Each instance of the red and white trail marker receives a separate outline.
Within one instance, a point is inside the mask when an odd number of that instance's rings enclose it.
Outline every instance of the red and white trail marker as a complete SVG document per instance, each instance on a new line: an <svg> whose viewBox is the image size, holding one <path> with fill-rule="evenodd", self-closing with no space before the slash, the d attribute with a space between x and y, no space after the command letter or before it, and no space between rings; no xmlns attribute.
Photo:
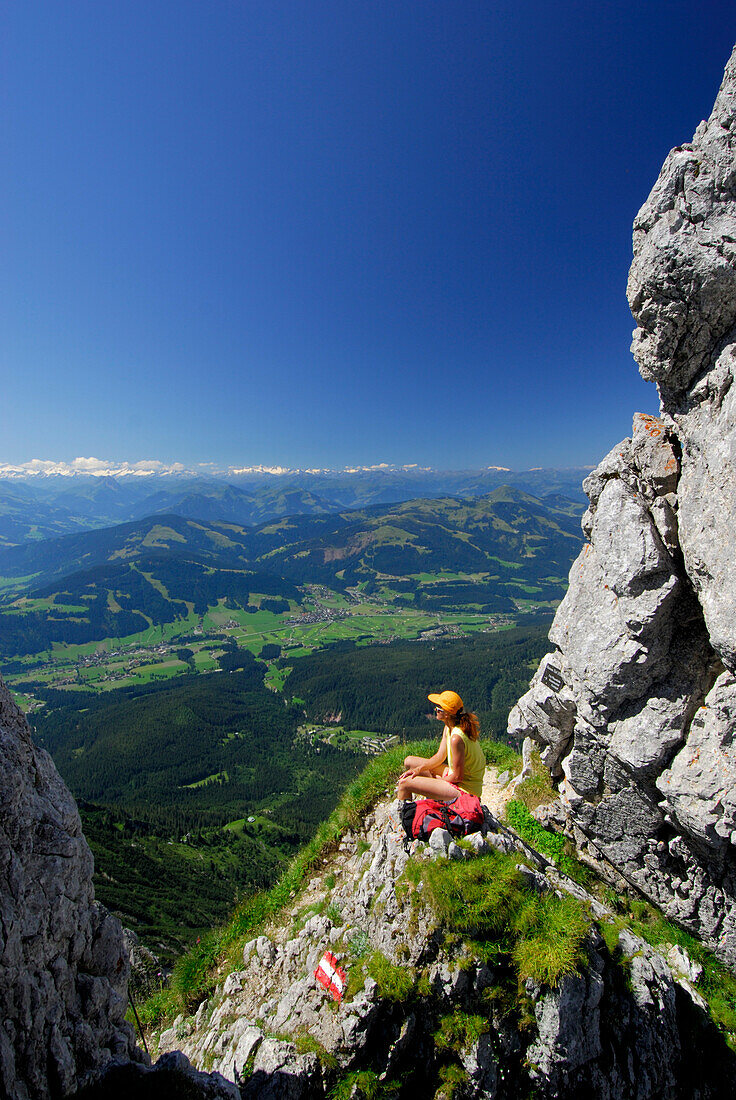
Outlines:
<svg viewBox="0 0 736 1100"><path fill-rule="evenodd" d="M325 952L316 969L314 975L323 987L327 990L338 1003L341 1001L346 984L347 978L345 970L338 965L336 957L330 952Z"/></svg>

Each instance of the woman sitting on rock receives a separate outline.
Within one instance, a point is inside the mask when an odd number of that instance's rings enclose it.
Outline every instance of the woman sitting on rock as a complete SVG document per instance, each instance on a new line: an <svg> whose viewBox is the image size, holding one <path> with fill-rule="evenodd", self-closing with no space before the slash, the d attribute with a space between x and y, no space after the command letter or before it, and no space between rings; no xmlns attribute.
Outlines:
<svg viewBox="0 0 736 1100"><path fill-rule="evenodd" d="M413 794L451 804L462 790L481 797L486 761L479 741L479 724L476 715L465 711L462 700L457 693L448 690L438 694L428 694L428 699L435 704L435 718L444 724L443 735L437 752L429 759L413 756L405 757L405 770L397 784L397 798L407 801Z"/></svg>

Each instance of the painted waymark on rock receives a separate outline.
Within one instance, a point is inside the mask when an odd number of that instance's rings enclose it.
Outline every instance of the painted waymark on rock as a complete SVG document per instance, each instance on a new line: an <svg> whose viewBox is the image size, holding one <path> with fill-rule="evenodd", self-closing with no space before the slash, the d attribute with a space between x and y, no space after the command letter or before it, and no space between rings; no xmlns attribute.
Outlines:
<svg viewBox="0 0 736 1100"><path fill-rule="evenodd" d="M320 984L332 995L333 999L340 1003L346 986L347 978L346 971L340 967L334 954L326 951L313 974Z"/></svg>

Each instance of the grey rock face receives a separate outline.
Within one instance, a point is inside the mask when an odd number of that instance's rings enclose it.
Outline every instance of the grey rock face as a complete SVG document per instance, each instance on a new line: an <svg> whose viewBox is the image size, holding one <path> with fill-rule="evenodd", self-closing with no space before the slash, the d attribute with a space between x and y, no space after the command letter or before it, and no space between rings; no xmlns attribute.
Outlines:
<svg viewBox="0 0 736 1100"><path fill-rule="evenodd" d="M33 745L25 719L0 680L0 1078L2 1094L19 1100L64 1095L77 1089L113 1059L138 1058L131 1027L124 1020L129 965L119 922L94 901L92 886L93 863L75 804L48 755Z"/></svg>
<svg viewBox="0 0 736 1100"><path fill-rule="evenodd" d="M262 1100L301 1100L304 1096L314 1095L321 1091L318 1084L320 1080L319 1063L314 1053L298 1054L293 1044L268 1037L261 1044L256 1055L252 1075L240 1091L244 1098L258 1098Z"/></svg>
<svg viewBox="0 0 736 1100"><path fill-rule="evenodd" d="M571 570L569 590L559 609L549 636L558 649L543 659L528 691L510 714L509 731L537 742L551 771L558 779L569 830L590 859L605 872L609 866L649 896L666 913L702 936L723 958L736 966L736 893L734 889L732 832L736 833L730 792L735 772L731 748L734 713L732 683L710 641L702 612L676 546L676 527L662 537L656 520L658 502L677 514L671 479L676 468L676 443L660 419L636 417L632 438L620 444L585 482L591 506L583 522L590 541Z"/></svg>
<svg viewBox="0 0 736 1100"><path fill-rule="evenodd" d="M136 1003L145 999L160 987L163 967L161 962L150 950L140 943L137 934L128 928L123 928L124 943L129 962L129 987L132 998Z"/></svg>
<svg viewBox="0 0 736 1100"><path fill-rule="evenodd" d="M736 344L736 204L736 54L734 50L710 118L699 126L691 142L671 152L653 190L634 222L634 258L629 277L628 297L637 325L632 346L643 376L657 382L664 412L677 437L682 451L682 469L678 490L679 536L688 575L698 593L713 647L732 671L736 670L736 583L733 566L733 526L736 515L736 392L733 387Z"/></svg>
<svg viewBox="0 0 736 1100"><path fill-rule="evenodd" d="M733 202L736 185L732 141L736 115L735 74L736 58L732 55L710 119L698 126L692 142L672 150L649 197L634 221L634 258L629 277L628 300L638 325L632 348L645 378L659 383L670 393L685 393L702 370L710 366L714 350L736 324L736 242L733 235Z"/></svg>
<svg viewBox="0 0 736 1100"><path fill-rule="evenodd" d="M638 324L633 347L642 375L658 384L662 418L635 415L632 436L611 451L583 484L591 503L582 525L589 542L571 569L569 591L559 608L549 637L556 650L544 659L527 692L510 714L509 731L533 740L559 783L569 831L600 869L633 883L671 916L698 934L736 968L736 822L734 729L736 721L736 395L736 56L733 52L711 118L699 126L691 144L673 150L635 223L628 299Z"/></svg>
<svg viewBox="0 0 736 1100"><path fill-rule="evenodd" d="M657 787L664 796L664 807L681 829L714 849L727 855L736 841L736 697L736 677L725 671L718 679L691 721L687 742L674 758L671 765L657 780Z"/></svg>
<svg viewBox="0 0 736 1100"><path fill-rule="evenodd" d="M712 645L727 667L736 672L736 575L734 569L733 539L736 516L736 390L733 386L736 344L730 343L723 348L714 364L687 397L665 406L682 446L682 472L678 489L679 536L686 568L702 607Z"/></svg>

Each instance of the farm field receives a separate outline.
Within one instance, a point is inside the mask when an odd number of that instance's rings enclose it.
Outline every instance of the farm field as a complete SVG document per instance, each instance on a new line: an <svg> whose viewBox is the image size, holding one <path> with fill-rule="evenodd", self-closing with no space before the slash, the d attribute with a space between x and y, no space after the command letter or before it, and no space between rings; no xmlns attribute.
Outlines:
<svg viewBox="0 0 736 1100"><path fill-rule="evenodd" d="M1 670L19 705L28 712L42 705L45 690L106 692L125 687L134 687L196 673L203 674L221 672L219 658L235 646L259 656L265 645L276 645L289 661L339 642L353 642L358 645L387 644L393 641L424 638L459 637L480 631L493 632L510 628L525 617L521 611L517 616L449 610L438 612L398 606L380 592L367 597L357 590L347 596L320 586L304 586L303 606L278 613L261 609L254 611L226 608L222 599L200 616L190 610L185 617L121 638L110 638L83 644L56 643L41 654L16 657ZM289 670L271 663L265 681L272 689L281 690Z"/></svg>

